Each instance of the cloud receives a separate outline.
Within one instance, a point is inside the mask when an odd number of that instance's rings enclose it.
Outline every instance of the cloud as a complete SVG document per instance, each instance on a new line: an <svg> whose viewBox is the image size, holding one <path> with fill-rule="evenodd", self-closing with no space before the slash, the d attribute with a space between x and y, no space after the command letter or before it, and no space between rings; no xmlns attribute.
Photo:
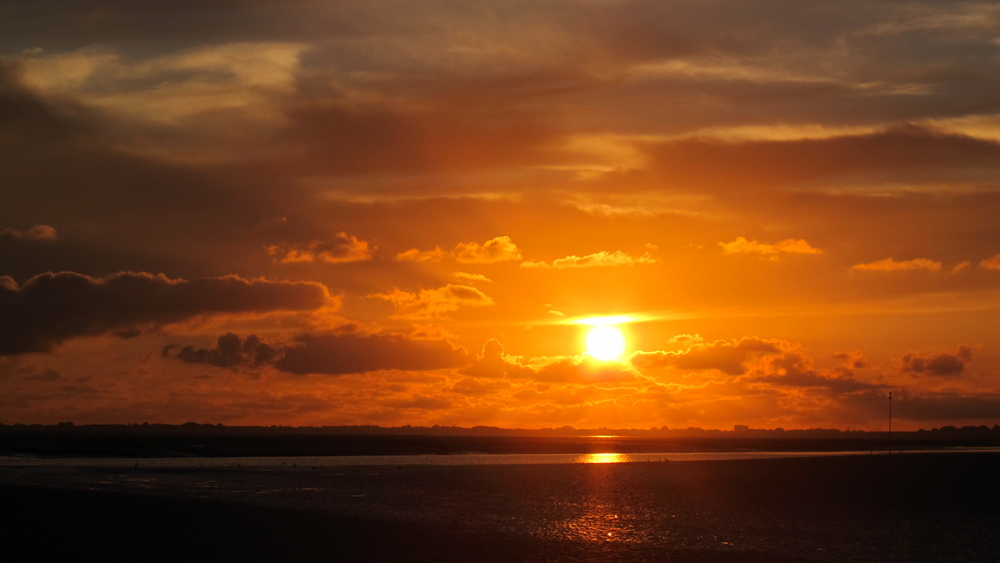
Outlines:
<svg viewBox="0 0 1000 563"><path fill-rule="evenodd" d="M975 420L986 421L1000 419L1000 396L994 393L982 392L977 394L957 393L927 393L904 397L893 401L894 415L901 419L921 421L944 421Z"/></svg>
<svg viewBox="0 0 1000 563"><path fill-rule="evenodd" d="M171 344L164 347L161 353L161 357L172 357L188 363L213 365L218 367L233 368L245 366L258 367L272 362L277 355L277 350L271 346L263 343L257 335L251 335L244 339L233 333L228 333L219 337L215 347L211 349L198 349L192 346L179 347Z"/></svg>
<svg viewBox="0 0 1000 563"><path fill-rule="evenodd" d="M61 371L50 367L27 363L23 362L21 358L17 357L2 357L0 360L0 380L13 377L22 379L28 381L54 381L62 379Z"/></svg>
<svg viewBox="0 0 1000 563"><path fill-rule="evenodd" d="M396 305L395 318L423 319L443 318L444 314L454 311L461 307L478 307L494 305L494 301L478 289L470 286L448 284L444 287L433 289L422 289L415 293L405 292L395 288L391 293L379 294L372 294L368 297L380 298Z"/></svg>
<svg viewBox="0 0 1000 563"><path fill-rule="evenodd" d="M852 270L880 271L902 271L917 270L940 271L942 267L942 263L923 258L901 261L897 261L892 258L885 259L865 264L859 264L852 266Z"/></svg>
<svg viewBox="0 0 1000 563"><path fill-rule="evenodd" d="M480 281L485 282L492 283L492 280L483 275L479 274L462 272L454 272L453 275L454 276L461 279L466 279L472 281Z"/></svg>
<svg viewBox="0 0 1000 563"><path fill-rule="evenodd" d="M397 254L396 260L403 261L432 262L439 262L449 256L450 254L437 247L433 250L427 251L421 251L415 248Z"/></svg>
<svg viewBox="0 0 1000 563"><path fill-rule="evenodd" d="M526 362L519 357L507 355L502 344L495 339L490 339L484 344L481 354L470 364L459 372L473 377L505 380L528 379L550 383L598 384L635 381L637 374L626 365L620 362L599 362L587 356L553 357L536 358Z"/></svg>
<svg viewBox="0 0 1000 563"><path fill-rule="evenodd" d="M980 262L979 267L984 269L993 270L1000 270L1000 252L992 257L984 259Z"/></svg>
<svg viewBox="0 0 1000 563"><path fill-rule="evenodd" d="M840 352L833 355L833 358L843 361L844 365L852 369L863 369L875 367L875 364L865 356L865 354L859 351L852 351L850 352Z"/></svg>
<svg viewBox="0 0 1000 563"><path fill-rule="evenodd" d="M902 359L902 368L904 372L937 376L956 376L964 372L966 364L972 360L972 349L965 345L960 345L956 353L952 354L946 353L930 356L921 356L911 353L904 355Z"/></svg>
<svg viewBox="0 0 1000 563"><path fill-rule="evenodd" d="M461 263L474 264L486 264L507 261L520 260L522 257L520 251L509 236L500 236L487 241L481 245L477 243L465 243L457 245L455 252L456 260Z"/></svg>
<svg viewBox="0 0 1000 563"><path fill-rule="evenodd" d="M412 398L381 401L380 404L393 408L402 409L410 409L433 410L449 408L453 405L450 401L440 398L417 395Z"/></svg>
<svg viewBox="0 0 1000 563"><path fill-rule="evenodd" d="M602 251L582 257L573 255L554 260L551 264L538 261L525 261L519 265L523 268L552 268L557 269L618 266L633 266L639 264L650 264L658 262L648 253L635 257L619 250L614 252Z"/></svg>
<svg viewBox="0 0 1000 563"><path fill-rule="evenodd" d="M286 344L266 344L253 334L244 339L231 332L219 337L215 347L207 349L169 345L162 352L163 357L178 359L188 363L203 364L235 369L255 369L269 364L280 371L299 375L310 374L342 375L384 370L416 371L458 367L466 362L467 355L463 349L452 345L446 340L419 339L399 333L371 333L348 330L338 332L299 335Z"/></svg>
<svg viewBox="0 0 1000 563"><path fill-rule="evenodd" d="M884 388L887 386L868 383L854 379L854 373L852 369L846 368L837 368L824 374L814 369L812 360L795 351L791 351L775 357L767 358L758 369L753 372L753 381L768 383L781 386L805 388L825 388L837 393L850 393Z"/></svg>
<svg viewBox="0 0 1000 563"><path fill-rule="evenodd" d="M448 257L453 257L458 263L473 264L488 264L522 259L519 249L509 236L499 236L480 244L475 242L458 244L452 252L443 251L438 247L429 251L421 251L415 248L398 254L396 259L402 261L439 262Z"/></svg>
<svg viewBox="0 0 1000 563"><path fill-rule="evenodd" d="M0 231L0 241L5 240L21 240L44 241L53 241L58 239L58 233L53 227L43 224L32 226L25 233L15 228L7 228Z"/></svg>
<svg viewBox="0 0 1000 563"><path fill-rule="evenodd" d="M47 351L68 338L112 333L124 337L136 336L147 326L181 321L198 315L236 313L259 313L282 310L314 310L328 303L330 296L326 287L315 282L289 282L245 279L235 276L186 280L169 278L161 274L125 272L97 278L71 272L41 274L30 279L20 286L10 277L0 277L0 355Z"/></svg>
<svg viewBox="0 0 1000 563"><path fill-rule="evenodd" d="M23 80L33 90L51 97L72 97L89 106L132 119L174 125L197 114L256 111L259 120L274 120L276 116L270 106L275 95L292 91L301 56L307 46L297 43L235 42L226 44L203 46L150 58L135 60L110 50L94 48L22 58Z"/></svg>
<svg viewBox="0 0 1000 563"><path fill-rule="evenodd" d="M275 362L275 367L282 371L298 374L316 373L335 374L359 373L380 370L428 370L457 367L464 364L467 355L463 349L452 345L445 340L412 339L400 333L342 333L338 334L303 335L296 337L294 343L283 347L283 356Z"/></svg>
<svg viewBox="0 0 1000 563"><path fill-rule="evenodd" d="M671 337L668 343L676 344L689 345L704 342L703 338L700 334L696 333L694 334L679 334Z"/></svg>
<svg viewBox="0 0 1000 563"><path fill-rule="evenodd" d="M274 245L267 247L266 251L280 263L288 263L322 261L332 263L339 263L372 260L372 253L369 243L348 235L344 232L339 232L332 240L326 241L316 240L306 243L291 245Z"/></svg>
<svg viewBox="0 0 1000 563"><path fill-rule="evenodd" d="M633 353L629 360L631 364L641 369L669 368L693 370L705 370L714 369L730 375L740 375L747 371L746 362L752 358L767 355L781 354L793 346L784 340L766 340L753 337L748 337L732 341L720 340L710 343L693 342L686 351L662 351L646 352L640 351Z"/></svg>
<svg viewBox="0 0 1000 563"><path fill-rule="evenodd" d="M484 344L480 354L473 363L462 369L461 373L475 377L510 379L521 379L531 377L535 372L521 364L518 357L507 355L504 347L497 339L490 339Z"/></svg>
<svg viewBox="0 0 1000 563"><path fill-rule="evenodd" d="M787 239L773 244L767 243L761 243L755 240L750 241L743 236L739 236L731 242L719 244L725 254L748 254L753 253L771 257L776 260L779 254L823 254L822 250L812 247L805 239Z"/></svg>

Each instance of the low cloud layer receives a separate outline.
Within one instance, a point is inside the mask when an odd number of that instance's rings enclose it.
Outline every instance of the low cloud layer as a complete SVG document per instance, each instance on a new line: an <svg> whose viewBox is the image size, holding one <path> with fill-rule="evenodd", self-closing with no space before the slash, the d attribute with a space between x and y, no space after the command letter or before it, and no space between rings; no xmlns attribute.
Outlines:
<svg viewBox="0 0 1000 563"><path fill-rule="evenodd" d="M630 358L630 362L641 369L670 368L693 370L717 370L730 375L744 374L748 370L747 362L753 358L769 354L779 354L791 348L791 344L781 340L767 340L754 337L749 337L733 341L720 340L709 343L693 343L684 351L672 351L636 352Z"/></svg>
<svg viewBox="0 0 1000 563"><path fill-rule="evenodd" d="M0 316L4 321L0 327L0 355L47 351L68 338L114 333L124 337L138 335L144 327L180 321L199 315L237 313L260 313L282 310L313 310L328 304L329 295L326 287L318 283L249 280L234 276L190 280L171 279L161 274L124 272L100 278L70 272L40 274L19 285L10 277L0 277Z"/></svg>
<svg viewBox="0 0 1000 563"><path fill-rule="evenodd" d="M161 356L195 364L201 364L234 369L255 369L270 365L280 371L299 375L312 374L338 375L363 373L382 370L416 371L458 367L467 360L464 350L440 339L419 339L399 333L367 333L356 331L323 334L302 334L283 344L267 344L254 334L244 338L230 332L219 337L215 347L206 349L173 345L165 347Z"/></svg>

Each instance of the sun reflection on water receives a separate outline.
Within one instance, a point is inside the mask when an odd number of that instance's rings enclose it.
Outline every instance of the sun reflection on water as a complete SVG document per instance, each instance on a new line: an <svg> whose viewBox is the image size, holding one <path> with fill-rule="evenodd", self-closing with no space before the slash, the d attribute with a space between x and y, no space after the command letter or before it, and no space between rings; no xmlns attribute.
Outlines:
<svg viewBox="0 0 1000 563"><path fill-rule="evenodd" d="M581 457L580 462L583 463L601 464L608 463L618 463L627 461L626 456L616 453L594 453L592 454L587 454Z"/></svg>

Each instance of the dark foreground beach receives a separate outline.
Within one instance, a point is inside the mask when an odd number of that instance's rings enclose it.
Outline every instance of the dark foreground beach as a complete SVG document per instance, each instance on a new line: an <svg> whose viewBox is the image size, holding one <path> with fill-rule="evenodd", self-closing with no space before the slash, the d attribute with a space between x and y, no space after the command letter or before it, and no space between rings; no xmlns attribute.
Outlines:
<svg viewBox="0 0 1000 563"><path fill-rule="evenodd" d="M596 561L759 562L830 561L997 561L1000 557L1000 453L957 453L832 457L735 461L536 465L312 467L187 469L27 467L0 467L0 501L3 505L2 552L15 557L76 560L89 553L108 561Z"/></svg>

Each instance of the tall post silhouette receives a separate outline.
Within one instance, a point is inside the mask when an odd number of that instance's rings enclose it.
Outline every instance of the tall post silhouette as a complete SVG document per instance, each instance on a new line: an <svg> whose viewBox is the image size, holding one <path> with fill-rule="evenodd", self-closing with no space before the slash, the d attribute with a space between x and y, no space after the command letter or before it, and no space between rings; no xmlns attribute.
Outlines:
<svg viewBox="0 0 1000 563"><path fill-rule="evenodd" d="M893 393L889 392L889 453L891 456L892 450L892 444L891 440L892 436L892 394Z"/></svg>

